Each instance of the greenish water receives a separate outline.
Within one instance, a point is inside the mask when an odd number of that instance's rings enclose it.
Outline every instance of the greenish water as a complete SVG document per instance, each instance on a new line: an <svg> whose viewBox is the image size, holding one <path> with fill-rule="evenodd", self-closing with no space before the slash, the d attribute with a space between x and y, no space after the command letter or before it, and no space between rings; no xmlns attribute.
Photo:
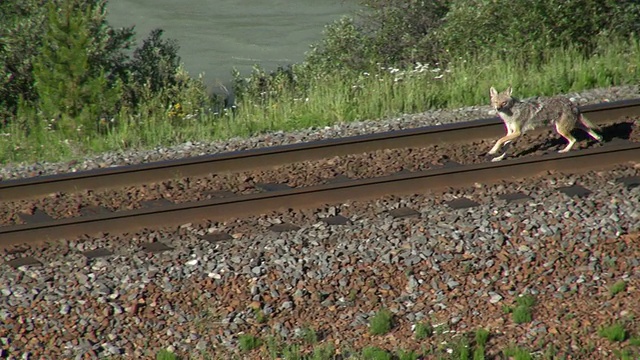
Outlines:
<svg viewBox="0 0 640 360"><path fill-rule="evenodd" d="M343 15L351 13L356 8L351 0L183 0L111 0L107 5L109 22L116 27L135 25L137 41L141 41L155 28L165 29L164 37L176 39L180 46L179 56L192 77L203 72L206 84L212 87L230 80L231 69L235 67L244 74L248 74L254 64L259 64L267 69L300 61L311 44L320 40L325 26Z"/></svg>

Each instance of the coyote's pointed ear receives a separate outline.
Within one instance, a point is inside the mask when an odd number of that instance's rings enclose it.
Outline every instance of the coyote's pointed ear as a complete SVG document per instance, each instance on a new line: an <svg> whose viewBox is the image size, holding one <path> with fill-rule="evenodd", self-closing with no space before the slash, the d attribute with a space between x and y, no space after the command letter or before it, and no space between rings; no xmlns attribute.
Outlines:
<svg viewBox="0 0 640 360"><path fill-rule="evenodd" d="M510 85L505 92L506 92L507 96L511 96L512 92L512 86Z"/></svg>
<svg viewBox="0 0 640 360"><path fill-rule="evenodd" d="M497 95L497 90L492 86L490 89L490 93L491 97L496 97Z"/></svg>

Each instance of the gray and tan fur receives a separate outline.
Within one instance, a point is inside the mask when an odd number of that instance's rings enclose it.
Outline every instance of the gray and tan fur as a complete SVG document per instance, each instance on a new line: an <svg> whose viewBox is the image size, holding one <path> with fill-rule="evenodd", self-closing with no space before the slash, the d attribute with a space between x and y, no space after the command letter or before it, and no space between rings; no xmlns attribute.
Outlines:
<svg viewBox="0 0 640 360"><path fill-rule="evenodd" d="M494 87L490 87L490 96L491 104L505 124L507 131L506 135L498 140L488 154L495 155L505 145L513 142L525 132L538 127L554 125L557 132L569 142L559 153L564 153L570 151L577 140L571 134L571 130L577 127L585 131L592 137L598 141L602 141L602 136L593 130L597 127L588 120L568 98L560 96L552 97L537 101L531 100L522 101L512 96L512 90L511 86L502 92L498 92ZM507 154L505 153L491 161L500 161Z"/></svg>

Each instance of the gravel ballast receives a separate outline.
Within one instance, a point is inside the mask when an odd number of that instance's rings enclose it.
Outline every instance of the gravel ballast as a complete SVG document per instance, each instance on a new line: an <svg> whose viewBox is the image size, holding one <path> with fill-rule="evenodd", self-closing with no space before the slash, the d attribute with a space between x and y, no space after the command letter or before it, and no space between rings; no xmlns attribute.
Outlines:
<svg viewBox="0 0 640 360"><path fill-rule="evenodd" d="M154 358L158 349L168 349L188 358L231 358L268 358L266 347L243 353L238 344L239 334L251 334L266 341L272 335L286 343L299 343L304 353L313 347L303 339L306 330L314 329L319 345L331 343L342 352L374 345L389 350L433 350L446 355L464 335L483 327L491 333L486 349L489 359L513 344L541 353L554 346L557 355L580 359L612 358L615 351L629 346L629 341L611 342L598 334L599 328L617 321L623 323L630 336L639 336L637 299L640 282L640 187L621 183L618 178L640 175L640 164L632 163L607 171L575 175L547 174L531 179L398 197L392 196L365 202L346 202L308 210L278 212L220 223L186 224L178 228L69 240L2 255L6 262L26 255L38 259L43 265L14 268L3 262L0 267L0 356L13 359ZM353 124L309 134L275 134L232 144L248 148L336 134L345 135L426 125L428 120L407 120L409 116L394 125L390 122ZM516 324L508 311L522 293L535 297L531 322ZM68 164L45 164L3 169L4 177L24 177L34 173L61 173ZM369 321L382 307L393 313L393 327L387 335L370 335ZM185 154L175 149L159 154L113 155L114 165L126 158L133 162ZM614 91L596 90L590 99L618 100L616 93L637 97L637 87ZM437 328L433 336L417 341L411 328L425 321ZM592 192L582 197L572 198L557 189L577 184ZM477 207L453 210L448 203L462 197L479 203ZM141 248L148 242L162 242L173 249L153 254ZM80 252L108 248L114 255L90 260ZM499 199L500 195L517 191L530 198L511 204ZM191 144L191 154L229 147ZM485 117L488 107L459 111L476 117ZM393 209L415 209L415 216L393 217ZM624 290L612 296L611 286L620 280L626 283ZM74 165L79 169L90 168L106 157ZM337 214L349 221L343 225L327 224ZM273 225L295 224L291 231L276 232Z"/></svg>
<svg viewBox="0 0 640 360"><path fill-rule="evenodd" d="M388 197L370 202L337 204L314 210L275 213L220 224L186 224L176 230L159 230L61 243L4 257L32 255L45 265L14 269L3 263L0 290L4 294L0 307L4 325L0 330L4 351L19 358L26 352L37 358L69 358L80 354L123 355L127 358L152 357L154 351L165 348L197 358L200 348L222 357L238 354L238 334L248 333L265 338L271 334L293 343L304 328L314 328L327 341L343 349L375 345L383 348L419 350L421 346L436 346L440 336L415 342L410 328L421 320L444 326L451 337L483 327L493 334L488 348L495 354L512 343L540 351L554 343L562 354L582 354L591 342L598 345L582 358L607 358L618 346L599 337L596 329L615 320L625 321L631 333L640 330L631 320L637 314L636 298L640 268L638 247L640 187L626 187L615 179L638 174L638 164L608 172L565 177L554 175L518 182L402 197ZM515 324L502 306L512 306L520 294L532 294L536 300L532 323ZM394 314L394 327L387 336L371 336L368 332L368 319L384 306ZM555 189L577 183L593 192L585 197L573 199ZM506 204L496 196L517 190L532 198L524 203ZM158 240L174 249L154 255L141 250L140 244ZM78 251L85 251L104 246L116 255L89 261ZM453 210L446 203L462 196L480 203L477 208ZM394 218L388 212L401 206L418 210L418 217ZM332 227L321 220L339 213L351 223ZM627 281L625 292L611 297L608 288L617 281ZM221 232L231 235L231 239L210 243L201 236ZM300 229L281 233L268 230L280 223L294 224ZM244 356L257 359L258 351ZM259 322L257 312L265 317Z"/></svg>

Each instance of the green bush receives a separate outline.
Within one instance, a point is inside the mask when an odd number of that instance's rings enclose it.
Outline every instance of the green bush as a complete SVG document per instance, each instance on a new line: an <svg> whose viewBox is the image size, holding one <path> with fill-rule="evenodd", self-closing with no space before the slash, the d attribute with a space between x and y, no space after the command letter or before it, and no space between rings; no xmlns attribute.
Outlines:
<svg viewBox="0 0 640 360"><path fill-rule="evenodd" d="M240 350L245 351L250 351L259 347L262 345L262 341L258 338L252 335L248 334L241 334L238 338L238 342Z"/></svg>
<svg viewBox="0 0 640 360"><path fill-rule="evenodd" d="M381 65L386 66L402 67L434 59L435 48L430 35L440 24L448 9L448 1L396 0L360 0L363 9L356 18L344 17L327 27L322 42L313 47L306 61L312 68L318 68L324 71L333 71L347 69L358 71L369 71Z"/></svg>
<svg viewBox="0 0 640 360"><path fill-rule="evenodd" d="M596 47L598 39L605 37L625 37L640 30L640 5L637 1L597 0L545 0L533 2L526 0L453 0L441 27L436 31L434 36L442 52L450 57L463 57L482 54L501 54L506 57L525 60L552 51L557 48L570 45L579 47L583 51L591 51Z"/></svg>
<svg viewBox="0 0 640 360"><path fill-rule="evenodd" d="M387 309L382 309L373 316L370 320L370 333L373 335L383 335L389 332L392 327L393 314Z"/></svg>
<svg viewBox="0 0 640 360"><path fill-rule="evenodd" d="M612 285L609 289L610 294L613 296L614 296L617 294L626 290L626 281L622 280L620 280Z"/></svg>
<svg viewBox="0 0 640 360"><path fill-rule="evenodd" d="M87 57L88 70L92 76L98 76L102 70L110 85L118 78L124 76L127 57L124 52L132 45L133 28L113 29L106 21L106 2L95 0L86 1L62 0L43 1L39 0L5 0L0 3L0 73L0 115L15 115L19 101L34 102L38 99L33 71L34 63L46 41L52 38L45 36L54 24L50 24L51 15L50 8L58 9L59 15L72 14L81 17L69 19L77 25L81 20L84 33L90 40L86 45L84 56Z"/></svg>
<svg viewBox="0 0 640 360"><path fill-rule="evenodd" d="M430 323L426 322L421 322L423 323L417 323L415 327L414 334L415 338L418 340L422 340L432 336L434 331L433 327Z"/></svg>
<svg viewBox="0 0 640 360"><path fill-rule="evenodd" d="M156 360L179 360L179 357L175 354L174 353L164 349L161 350L156 353Z"/></svg>
<svg viewBox="0 0 640 360"><path fill-rule="evenodd" d="M375 347L367 347L363 349L362 354L362 359L365 360L390 360L392 359L392 355L386 351L382 349Z"/></svg>
<svg viewBox="0 0 640 360"><path fill-rule="evenodd" d="M620 323L616 323L608 326L601 327L598 331L599 335L611 341L620 342L626 340L628 334L624 326Z"/></svg>

